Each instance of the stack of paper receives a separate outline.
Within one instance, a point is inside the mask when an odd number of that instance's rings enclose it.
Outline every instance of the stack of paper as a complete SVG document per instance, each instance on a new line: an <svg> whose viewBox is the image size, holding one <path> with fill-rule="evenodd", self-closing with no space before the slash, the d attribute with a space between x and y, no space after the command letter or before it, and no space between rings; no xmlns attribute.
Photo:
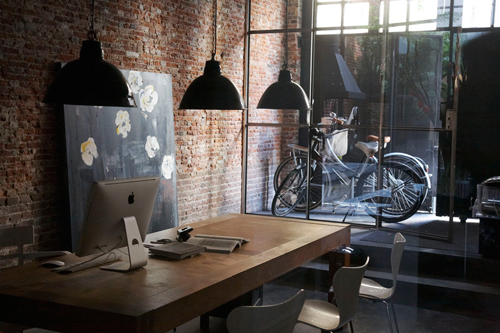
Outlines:
<svg viewBox="0 0 500 333"><path fill-rule="evenodd" d="M150 253L154 255L162 256L167 257L173 259L182 259L188 257L193 256L205 251L205 247L191 244L182 243L175 241L169 243L149 248Z"/></svg>

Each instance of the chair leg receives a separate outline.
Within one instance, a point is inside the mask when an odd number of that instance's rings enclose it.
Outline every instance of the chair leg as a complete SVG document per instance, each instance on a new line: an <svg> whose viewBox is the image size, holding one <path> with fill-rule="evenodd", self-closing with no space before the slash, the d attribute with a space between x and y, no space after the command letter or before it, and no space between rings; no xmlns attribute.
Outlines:
<svg viewBox="0 0 500 333"><path fill-rule="evenodd" d="M396 325L396 332L399 333L399 331L396 315L393 302L390 302L393 315L394 319L395 327Z"/></svg>
<svg viewBox="0 0 500 333"><path fill-rule="evenodd" d="M354 332L352 321L349 321L350 329L351 333L355 333Z"/></svg>
<svg viewBox="0 0 500 333"><path fill-rule="evenodd" d="M390 332L393 333L392 320L390 315L389 306L387 302L385 301L382 302L386 305L386 310L389 324Z"/></svg>

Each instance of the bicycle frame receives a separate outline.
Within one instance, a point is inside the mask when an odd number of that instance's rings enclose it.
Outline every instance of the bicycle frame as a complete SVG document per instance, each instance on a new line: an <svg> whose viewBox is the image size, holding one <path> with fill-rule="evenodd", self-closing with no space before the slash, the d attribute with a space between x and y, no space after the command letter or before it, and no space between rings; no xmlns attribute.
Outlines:
<svg viewBox="0 0 500 333"><path fill-rule="evenodd" d="M363 208L364 203L371 201L371 206L376 202L384 201L377 198L391 198L391 192L387 189L377 189L375 187L371 193L355 196L355 189L357 182L363 174L375 172L374 168L378 165L378 160L374 155L378 147L369 154L365 153L359 163L353 168L347 165L334 153L334 150L325 134L324 137L313 136L312 148L322 160L322 162L315 159L311 160L311 170L315 170L319 165L323 171L322 201L322 205L331 204L336 209L343 206L350 208ZM420 204L424 200L430 186L429 176L422 161L410 155L402 153L389 153L384 156L384 161L389 164L417 175L420 180L419 184L413 184L417 189L417 193L421 193L420 198ZM328 203L325 199L331 196L335 189L333 185L333 180L337 180L344 186L350 186L349 196L344 195L341 199ZM308 148L292 144L291 146L296 168L299 167L297 161L308 153ZM393 176L387 175L387 182L397 190L398 189L397 180L390 178ZM324 154L318 153L318 147L322 141L326 147L328 154ZM306 168L300 168L301 176L305 178ZM384 206L384 204L374 204L377 206Z"/></svg>

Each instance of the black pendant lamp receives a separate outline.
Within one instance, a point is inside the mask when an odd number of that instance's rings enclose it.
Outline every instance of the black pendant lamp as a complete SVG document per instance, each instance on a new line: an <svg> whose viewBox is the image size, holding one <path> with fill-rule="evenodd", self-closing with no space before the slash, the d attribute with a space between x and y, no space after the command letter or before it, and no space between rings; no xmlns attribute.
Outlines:
<svg viewBox="0 0 500 333"><path fill-rule="evenodd" d="M91 25L88 34L88 40L83 41L79 59L70 62L63 66L49 86L43 101L45 103L54 103L78 105L133 107L137 106L130 86L124 76L118 68L110 63L103 60L103 51L100 43L94 30L94 0L91 1Z"/></svg>
<svg viewBox="0 0 500 333"><path fill-rule="evenodd" d="M292 81L292 76L290 70L288 70L288 0L286 0L285 14L285 43L284 41L285 57L284 62L281 70L279 74L278 82L274 83L268 87L262 96L257 106L260 109L288 109L307 110L311 109L308 97L300 85Z"/></svg>
<svg viewBox="0 0 500 333"><path fill-rule="evenodd" d="M179 109L204 109L227 110L240 110L245 109L243 98L236 87L231 80L221 75L221 71L220 62L215 60L216 53L217 33L217 1L214 0L213 11L214 21L213 28L212 59L206 62L203 75L194 80L187 89L180 103Z"/></svg>

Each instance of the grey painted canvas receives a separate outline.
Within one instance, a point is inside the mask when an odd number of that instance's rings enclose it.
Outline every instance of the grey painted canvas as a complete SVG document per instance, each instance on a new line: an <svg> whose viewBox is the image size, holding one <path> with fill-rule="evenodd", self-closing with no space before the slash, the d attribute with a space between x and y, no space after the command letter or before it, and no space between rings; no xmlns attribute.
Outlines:
<svg viewBox="0 0 500 333"><path fill-rule="evenodd" d="M131 85L138 107L134 108L87 106L64 105L64 109L70 205L71 215L71 228L73 251L78 243L80 230L84 217L91 185L95 180L106 180L148 176L162 176L148 233L176 226L178 225L175 160L175 147L171 75L121 70Z"/></svg>

